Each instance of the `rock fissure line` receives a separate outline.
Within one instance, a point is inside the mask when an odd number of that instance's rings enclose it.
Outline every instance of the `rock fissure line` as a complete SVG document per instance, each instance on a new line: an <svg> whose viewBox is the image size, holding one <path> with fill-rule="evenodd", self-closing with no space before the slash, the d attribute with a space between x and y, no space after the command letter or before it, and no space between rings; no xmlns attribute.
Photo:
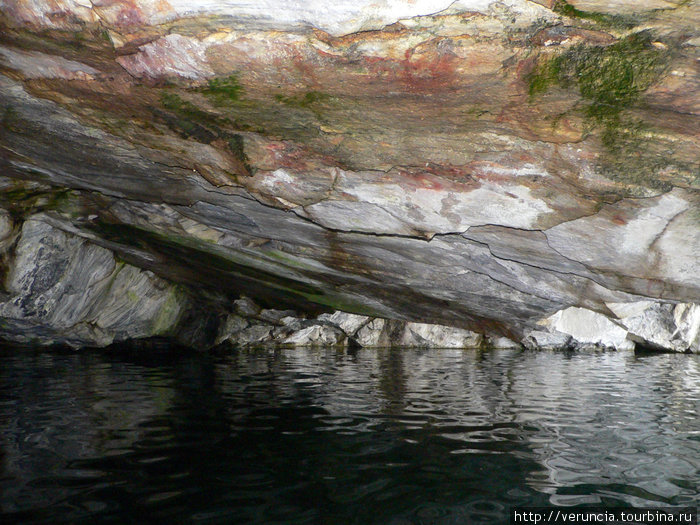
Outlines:
<svg viewBox="0 0 700 525"><path fill-rule="evenodd" d="M310 218L298 214L293 210L284 210L260 201L255 198L253 194L238 195L238 196L252 200L261 205L287 212L291 211L297 215L301 220L309 222L327 231L337 233L344 233L372 237L403 238L424 241L429 243L434 237L443 237L460 236L467 232L472 228L476 228L486 226L501 226L491 224L473 225L463 232L458 231L454 232L436 233L430 239L417 235L392 234L382 233L376 233L354 230L345 230L330 228L319 223ZM605 288L609 289L605 282L602 282L589 275L583 275L579 273L562 271L551 267L544 267L529 263L516 259L509 259L501 256L495 255L491 247L488 243L478 241L473 239L468 240L481 244L487 247L494 259L507 261L528 266L542 270L564 275L571 275L589 280ZM524 231L536 231L544 234L547 244L552 251L571 262L579 264L583 266L594 275L596 271L581 261L569 258L562 254L551 245L545 231L539 230L528 230L510 227L509 229ZM470 271L490 278L499 283L522 292L527 293L527 289L521 289L504 281L496 279L485 272L481 272L471 267ZM212 189L211 192L229 196L231 194ZM162 202L171 205L180 205L177 203L163 200ZM548 297L539 295L529 292L542 299L546 299ZM93 192L94 188L87 188L83 187L82 189ZM634 295L640 296L644 296L643 293L635 292ZM196 202L186 206L192 207ZM634 276L640 279L644 279L644 277ZM657 237L657 239L664 233L662 232ZM597 213L590 215L593 216L599 214ZM681 213L680 211L674 218ZM122 196L118 194L113 196ZM37 167L38 170L42 169Z"/></svg>
<svg viewBox="0 0 700 525"><path fill-rule="evenodd" d="M531 263L523 262L522 260L512 259L497 255L493 251L489 243L472 239L468 239L472 242L482 245L487 248L492 257L497 261L505 261L510 262L544 271L562 275L569 275L588 280L604 288L609 289L604 283L599 282L593 277L572 272L567 272L550 267L536 265ZM520 289L513 285L505 282L501 283L505 285L524 293L525 293L547 300L552 298L548 295L540 295L525 287ZM559 304L564 307L564 302ZM607 311L607 308L601 308ZM566 306L574 306L570 304Z"/></svg>

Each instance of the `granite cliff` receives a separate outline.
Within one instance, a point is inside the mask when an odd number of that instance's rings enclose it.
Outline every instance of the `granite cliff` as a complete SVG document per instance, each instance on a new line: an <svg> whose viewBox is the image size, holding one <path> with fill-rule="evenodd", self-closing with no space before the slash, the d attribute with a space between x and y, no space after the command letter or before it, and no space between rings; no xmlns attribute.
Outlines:
<svg viewBox="0 0 700 525"><path fill-rule="evenodd" d="M700 9L694 0L502 0L321 2L170 0L0 0L0 199L4 290L0 306L0 335L5 339L85 345L166 334L205 347L226 340L241 344L407 344L449 346L522 342L529 346L594 345L700 351ZM247 296L257 306L240 315Z"/></svg>

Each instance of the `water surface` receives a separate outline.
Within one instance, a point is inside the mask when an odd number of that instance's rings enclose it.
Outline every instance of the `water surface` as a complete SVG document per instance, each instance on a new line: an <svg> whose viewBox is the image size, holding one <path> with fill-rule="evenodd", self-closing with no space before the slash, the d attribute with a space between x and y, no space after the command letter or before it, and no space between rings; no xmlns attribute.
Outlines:
<svg viewBox="0 0 700 525"><path fill-rule="evenodd" d="M193 353L166 346L148 349L71 352L2 349L0 355L0 522L35 523L294 523L420 524L507 522L509 509L516 505L686 506L700 503L700 356L508 351L401 350L361 350L353 353L331 350L234 351L224 356Z"/></svg>

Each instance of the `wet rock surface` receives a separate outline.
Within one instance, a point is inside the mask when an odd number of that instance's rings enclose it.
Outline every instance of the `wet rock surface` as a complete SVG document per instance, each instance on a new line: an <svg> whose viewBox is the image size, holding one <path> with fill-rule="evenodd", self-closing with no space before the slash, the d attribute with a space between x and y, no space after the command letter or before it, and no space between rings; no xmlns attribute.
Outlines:
<svg viewBox="0 0 700 525"><path fill-rule="evenodd" d="M0 247L7 297L2 306L5 337L102 345L115 339L172 333L203 347L218 343L446 346L502 345L640 347L672 351L698 351L698 305L700 301L700 143L697 4L693 2L506 1L305 3L179 2L78 3L10 0L2 4L0 27L0 205L8 211L0 220ZM158 310L174 300L178 313L158 326ZM145 297L136 308L126 307L127 291ZM51 224L52 233L32 234L38 224ZM113 277L120 293L102 284ZM171 290L185 291L175 302Z"/></svg>

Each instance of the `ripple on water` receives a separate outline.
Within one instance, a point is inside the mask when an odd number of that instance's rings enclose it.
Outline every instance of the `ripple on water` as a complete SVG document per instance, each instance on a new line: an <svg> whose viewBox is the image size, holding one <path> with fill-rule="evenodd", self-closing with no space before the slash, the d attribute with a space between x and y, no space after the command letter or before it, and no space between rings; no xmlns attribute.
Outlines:
<svg viewBox="0 0 700 525"><path fill-rule="evenodd" d="M90 351L80 355L46 352L8 353L0 372L0 521L48 523L138 522L146 516L162 521L198 523L505 523L513 505L697 505L700 501L700 424L696 416L700 395L700 356L678 355L640 357L614 353L581 354L514 351L358 351L353 357L334 350L244 351L222 356L170 354L161 348L157 357Z"/></svg>

